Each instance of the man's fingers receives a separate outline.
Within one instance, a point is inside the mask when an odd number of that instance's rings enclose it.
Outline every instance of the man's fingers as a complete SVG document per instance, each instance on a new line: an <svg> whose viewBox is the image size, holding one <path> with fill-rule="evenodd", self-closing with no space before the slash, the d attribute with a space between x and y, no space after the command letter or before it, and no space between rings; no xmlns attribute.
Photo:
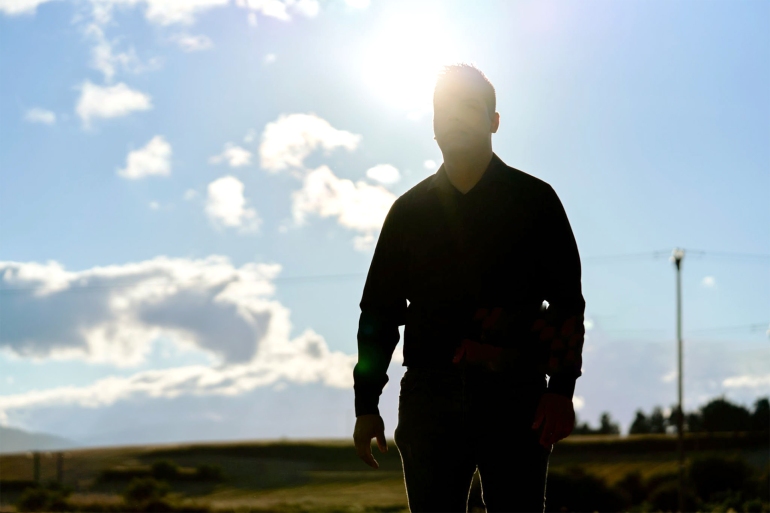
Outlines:
<svg viewBox="0 0 770 513"><path fill-rule="evenodd" d="M371 451L371 440L366 441L358 440L355 443L356 452L359 458L365 462L368 465L376 469L379 467L378 462L374 458Z"/></svg>
<svg viewBox="0 0 770 513"><path fill-rule="evenodd" d="M379 450L384 453L388 451L388 449L387 442L385 437L384 432L381 432L377 434L376 438Z"/></svg>

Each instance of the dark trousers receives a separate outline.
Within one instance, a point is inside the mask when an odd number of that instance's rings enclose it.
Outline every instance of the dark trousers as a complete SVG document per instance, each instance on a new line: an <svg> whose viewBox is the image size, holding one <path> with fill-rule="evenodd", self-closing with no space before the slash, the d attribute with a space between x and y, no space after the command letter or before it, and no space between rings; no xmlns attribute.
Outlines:
<svg viewBox="0 0 770 513"><path fill-rule="evenodd" d="M410 512L466 512L469 491L474 473L478 467L484 503L488 512L544 512L545 492L549 459L553 446L545 448L539 444L539 434L531 426L540 397L546 388L545 376L524 381L519 377L504 373L494 373L481 367L470 366L442 369L408 368L402 379L395 441L401 457Z"/></svg>

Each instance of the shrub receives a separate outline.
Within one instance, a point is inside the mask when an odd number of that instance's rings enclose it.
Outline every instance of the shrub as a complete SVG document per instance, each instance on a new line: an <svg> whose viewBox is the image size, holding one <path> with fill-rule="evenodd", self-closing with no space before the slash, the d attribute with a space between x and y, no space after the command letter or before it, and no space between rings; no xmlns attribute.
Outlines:
<svg viewBox="0 0 770 513"><path fill-rule="evenodd" d="M749 465L743 459L712 456L696 458L692 462L689 469L689 476L698 494L703 500L712 501L714 495L731 491L735 492L745 491L751 480L752 470Z"/></svg>
<svg viewBox="0 0 770 513"><path fill-rule="evenodd" d="M179 468L174 462L167 460L161 460L153 463L151 467L151 473L153 477L159 480L171 480L177 478L179 474Z"/></svg>
<svg viewBox="0 0 770 513"><path fill-rule="evenodd" d="M196 467L196 479L206 481L220 481L224 479L224 475L223 471L221 467L217 465L201 464Z"/></svg>
<svg viewBox="0 0 770 513"><path fill-rule="evenodd" d="M169 485L165 482L156 480L155 478L149 477L147 478L134 478L128 485L123 493L124 500L128 504L134 506L144 507L152 503L161 499L169 493Z"/></svg>
<svg viewBox="0 0 770 513"><path fill-rule="evenodd" d="M639 471L634 471L629 473L617 482L615 484L615 488L621 492L625 496L628 503L634 505L642 503L647 498L647 488Z"/></svg>
<svg viewBox="0 0 770 513"><path fill-rule="evenodd" d="M678 506L678 481L664 481L649 493L648 500L652 505L654 511L679 511ZM691 488L685 486L684 495L684 511L696 511L700 502Z"/></svg>
<svg viewBox="0 0 770 513"><path fill-rule="evenodd" d="M550 472L548 478L546 486L546 511L619 511L628 505L626 499L618 490L608 487L604 481L588 474L582 468L574 467L564 472Z"/></svg>
<svg viewBox="0 0 770 513"><path fill-rule="evenodd" d="M16 504L17 511L25 512L46 511L56 512L61 511L69 511L72 509L66 499L69 494L67 490L61 490L42 488L28 488L23 491Z"/></svg>

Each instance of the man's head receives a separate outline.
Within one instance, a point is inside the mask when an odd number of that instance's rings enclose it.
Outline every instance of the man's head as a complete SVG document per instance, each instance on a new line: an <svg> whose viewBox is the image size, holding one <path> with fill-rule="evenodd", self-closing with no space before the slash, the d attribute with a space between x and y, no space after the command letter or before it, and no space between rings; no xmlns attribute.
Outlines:
<svg viewBox="0 0 770 513"><path fill-rule="evenodd" d="M499 124L499 115L496 111L496 97L494 88L485 75L473 65L465 64L456 64L445 67L438 77L434 91L433 101L434 107L434 135L443 154L452 154L473 153L491 146L491 134L497 131Z"/></svg>

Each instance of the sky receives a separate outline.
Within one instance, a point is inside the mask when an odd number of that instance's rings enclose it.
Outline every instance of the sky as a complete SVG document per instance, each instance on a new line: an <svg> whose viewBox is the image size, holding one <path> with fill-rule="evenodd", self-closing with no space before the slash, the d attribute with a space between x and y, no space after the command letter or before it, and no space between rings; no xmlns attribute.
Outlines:
<svg viewBox="0 0 770 513"><path fill-rule="evenodd" d="M763 1L515 1L487 2L340 0L0 0L0 424L54 434L88 445L241 439L350 437L355 423L352 386L360 296L382 222L394 199L437 171L443 159L433 139L431 89L439 66L461 61L475 63L495 85L501 124L492 148L507 164L551 183L567 211L582 257L587 336L574 402L579 420L595 424L605 410L627 431L636 410L676 404L676 272L669 258L674 247L685 248L682 274L685 410L690 411L720 395L751 408L756 398L770 394L770 85L770 4ZM398 344L380 405L389 438L396 427L398 384L404 370Z"/></svg>

